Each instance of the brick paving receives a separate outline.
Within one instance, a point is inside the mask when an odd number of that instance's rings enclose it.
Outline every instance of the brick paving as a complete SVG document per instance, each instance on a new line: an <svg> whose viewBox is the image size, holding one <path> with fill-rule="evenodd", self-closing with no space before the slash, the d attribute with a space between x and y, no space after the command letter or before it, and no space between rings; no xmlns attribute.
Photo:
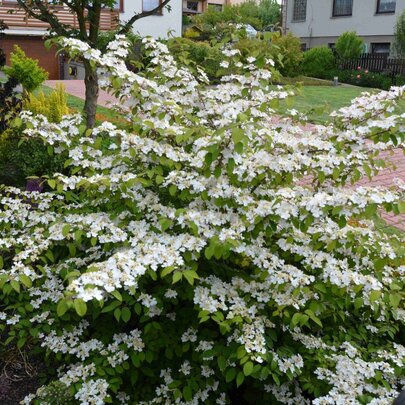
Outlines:
<svg viewBox="0 0 405 405"><path fill-rule="evenodd" d="M381 157L391 161L396 166L393 168L388 168L383 170L370 181L367 177L362 179L356 184L364 186L376 186L391 187L395 185L395 179L398 178L405 181L405 156L402 150L396 149L391 152L385 152L381 154ZM66 80L62 81L54 80L47 80L44 85L55 88L58 83L62 83L65 87L67 93L83 99L85 98L85 91L84 82L81 80ZM388 225L393 226L405 231L405 214L396 216L391 213L382 212L382 217L387 223ZM110 107L118 101L115 97L100 89L98 104L105 107Z"/></svg>
<svg viewBox="0 0 405 405"><path fill-rule="evenodd" d="M49 87L54 88L60 83L64 85L67 93L82 99L85 99L85 88L83 80L48 80L43 84ZM98 105L105 107L110 107L118 101L115 97L100 89L98 101Z"/></svg>
<svg viewBox="0 0 405 405"><path fill-rule="evenodd" d="M363 178L356 184L364 186L374 186L391 187L395 186L395 179L400 179L405 182L405 155L402 149L396 149L389 152L382 152L379 157L394 164L394 166L381 170L377 176L374 176L371 181L367 178ZM388 225L393 226L405 231L405 214L399 215L395 215L391 213L382 212L382 218L386 221Z"/></svg>

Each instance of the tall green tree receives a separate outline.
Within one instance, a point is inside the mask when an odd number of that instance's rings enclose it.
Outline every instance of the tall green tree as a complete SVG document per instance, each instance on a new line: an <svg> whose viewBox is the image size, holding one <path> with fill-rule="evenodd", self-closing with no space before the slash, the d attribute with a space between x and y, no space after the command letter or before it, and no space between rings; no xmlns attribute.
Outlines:
<svg viewBox="0 0 405 405"><path fill-rule="evenodd" d="M343 33L338 39L336 43L336 50L340 58L347 59L351 59L358 58L362 52L364 44L363 40L359 37L355 31L347 31Z"/></svg>
<svg viewBox="0 0 405 405"><path fill-rule="evenodd" d="M395 51L398 56L404 58L405 56L405 11L401 14L400 14L397 20L394 33L394 42L393 46Z"/></svg>
<svg viewBox="0 0 405 405"><path fill-rule="evenodd" d="M33 0L29 1L21 0L17 0L20 7L31 17L39 20L48 23L50 27L50 31L53 35L79 39L94 48L104 52L108 43L101 35L100 26L102 11L104 9L114 9L116 5L116 0ZM85 72L85 87L86 87L84 111L86 116L86 123L89 128L94 126L99 92L99 81L96 69L92 65L89 61L83 60ZM135 23L140 19L157 13L165 7L171 0L163 0L157 7L149 11L134 14L129 20L120 25L116 32L119 34L127 34L132 28ZM73 27L61 22L53 6L63 4L76 17L78 24L78 28Z"/></svg>

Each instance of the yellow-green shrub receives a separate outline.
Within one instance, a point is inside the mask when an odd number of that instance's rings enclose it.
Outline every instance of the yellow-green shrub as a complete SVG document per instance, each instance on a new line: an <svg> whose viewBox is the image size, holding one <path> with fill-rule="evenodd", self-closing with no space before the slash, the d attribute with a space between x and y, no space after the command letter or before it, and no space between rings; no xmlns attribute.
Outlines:
<svg viewBox="0 0 405 405"><path fill-rule="evenodd" d="M50 96L46 96L43 91L40 91L37 96L31 93L29 100L25 103L24 108L36 114L40 114L46 116L50 122L60 122L63 116L69 113L69 109L67 103L67 98L65 88L62 84L58 84L55 90L51 92Z"/></svg>
<svg viewBox="0 0 405 405"><path fill-rule="evenodd" d="M4 67L4 71L8 76L17 80L23 87L26 92L30 93L41 85L48 77L48 73L44 69L39 66L38 60L27 57L24 51L18 46L14 44L14 49L10 56L10 66Z"/></svg>

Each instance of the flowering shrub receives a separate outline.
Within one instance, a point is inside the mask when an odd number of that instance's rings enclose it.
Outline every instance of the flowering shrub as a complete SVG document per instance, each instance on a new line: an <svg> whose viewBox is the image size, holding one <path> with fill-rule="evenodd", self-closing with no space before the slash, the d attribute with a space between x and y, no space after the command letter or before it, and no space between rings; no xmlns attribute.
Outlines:
<svg viewBox="0 0 405 405"><path fill-rule="evenodd" d="M177 67L165 46L150 39L144 40L151 62L143 75L128 71L122 60L127 54L126 42L118 38L104 56L73 39L63 41L72 56L82 54L100 68L103 84L129 105L127 116L131 129L122 130L107 122L86 132L78 116L65 117L60 123L49 123L45 117L22 114L26 136L39 137L58 151L68 150L72 176L57 175L48 181L54 192L27 195L13 188L2 189L0 222L1 236L0 314L4 332L21 347L28 341L43 349L58 367L51 390L65 386L72 403L89 404L224 404L230 401L291 404L388 404L405 383L404 241L374 229L372 218L379 209L404 213L405 184L399 182L396 190L349 186L363 175L371 175L386 163L378 160L378 151L404 146L404 115L393 115L394 104L405 92L404 87L374 95L366 94L334 114L334 123L308 131L291 121L272 120L273 107L289 93L269 86L273 61L250 59L243 74L224 77L218 86L205 86L205 76L195 77L186 69ZM45 404L50 394L45 387L25 399L25 403ZM239 63L238 51L223 50L226 64Z"/></svg>
<svg viewBox="0 0 405 405"><path fill-rule="evenodd" d="M371 72L358 66L358 70L346 70L340 71L336 73L339 78L339 81L363 87L378 88L387 90L391 87L393 80L391 76L386 74ZM399 77L394 79L400 84L404 84L404 80Z"/></svg>

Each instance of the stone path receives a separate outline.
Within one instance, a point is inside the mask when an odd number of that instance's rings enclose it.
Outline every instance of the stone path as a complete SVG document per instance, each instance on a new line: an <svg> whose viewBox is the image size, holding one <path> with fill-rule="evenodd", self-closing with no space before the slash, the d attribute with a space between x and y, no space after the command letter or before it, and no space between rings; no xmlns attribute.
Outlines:
<svg viewBox="0 0 405 405"><path fill-rule="evenodd" d="M391 187L395 185L395 179L400 179L405 182L405 155L401 149L396 149L391 152L382 152L380 155L381 158L391 162L396 166L393 168L388 168L383 170L370 181L368 178L363 178L356 184L364 186L374 186ZM405 214L395 216L393 213L384 213L382 215L383 219L390 225L396 227L405 231Z"/></svg>
<svg viewBox="0 0 405 405"><path fill-rule="evenodd" d="M405 181L405 156L401 149L395 149L392 153L386 152L381 155L381 157L390 160L395 164L396 170L388 169L383 170L370 181L368 178L364 178L357 183L358 185L371 186L379 186L390 187L395 184L395 177ZM85 98L85 91L84 82L81 80L66 80L62 81L52 80L48 80L44 84L54 89L58 83L62 83L65 87L67 93L83 99ZM397 216L391 213L383 213L382 216L389 226L390 225L396 227L405 231L405 214ZM102 90L100 90L98 102L100 106L108 107L117 102L117 99L113 96Z"/></svg>
<svg viewBox="0 0 405 405"><path fill-rule="evenodd" d="M86 98L85 97L85 90L84 81L80 80L48 80L43 84L51 88L55 88L57 84L62 83L65 87L67 93L82 99ZM100 89L98 101L98 105L105 107L110 107L118 101L115 97Z"/></svg>

